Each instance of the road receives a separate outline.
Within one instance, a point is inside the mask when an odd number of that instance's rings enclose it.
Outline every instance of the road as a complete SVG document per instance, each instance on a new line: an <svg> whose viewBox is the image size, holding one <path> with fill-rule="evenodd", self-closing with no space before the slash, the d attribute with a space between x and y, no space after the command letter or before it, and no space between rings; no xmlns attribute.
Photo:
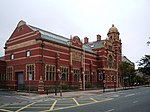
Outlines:
<svg viewBox="0 0 150 112"><path fill-rule="evenodd" d="M78 109L81 112L150 112L150 88L140 88L138 89L127 90L122 92L109 94L103 95L103 97L113 98L115 99L105 102L99 102L87 105L75 107L74 108L70 108L63 110L57 110L52 112L77 112Z"/></svg>
<svg viewBox="0 0 150 112"><path fill-rule="evenodd" d="M10 98L10 100L17 100L17 102L13 103L8 103L1 105L0 106L0 112L78 112L76 111L85 112L150 112L150 105L149 107L150 101L150 88L148 87L141 87L141 88L125 90L123 91L112 92L108 92L103 94L94 94L90 96L80 97L60 98L53 99L51 98L44 98L36 100L28 99L25 98L27 97L17 96L17 94L13 95ZM3 96L8 97L9 97L10 93L8 93ZM0 97L0 101L2 101L2 97ZM0 95L2 96L2 92Z"/></svg>

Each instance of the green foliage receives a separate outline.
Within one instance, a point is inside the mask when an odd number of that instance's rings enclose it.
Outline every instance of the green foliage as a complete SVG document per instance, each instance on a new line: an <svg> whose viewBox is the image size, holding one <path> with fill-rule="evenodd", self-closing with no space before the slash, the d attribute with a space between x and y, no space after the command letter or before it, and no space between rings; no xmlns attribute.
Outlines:
<svg viewBox="0 0 150 112"><path fill-rule="evenodd" d="M134 77L137 75L135 75L135 71L134 67L130 65L130 64L126 62L122 62L120 66L120 71L122 75L125 82L126 83L128 83L128 85L133 85L134 81Z"/></svg>
<svg viewBox="0 0 150 112"><path fill-rule="evenodd" d="M134 78L134 82L139 85L143 85L145 81L144 77L136 76Z"/></svg>
<svg viewBox="0 0 150 112"><path fill-rule="evenodd" d="M138 62L140 67L139 69L140 71L141 72L146 75L150 75L150 55L145 55L145 57L142 57L140 61Z"/></svg>

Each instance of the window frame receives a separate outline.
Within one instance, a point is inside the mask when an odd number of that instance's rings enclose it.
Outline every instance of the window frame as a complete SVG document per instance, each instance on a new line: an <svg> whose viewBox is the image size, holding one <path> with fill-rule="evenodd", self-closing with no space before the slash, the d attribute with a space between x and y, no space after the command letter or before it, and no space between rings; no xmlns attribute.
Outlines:
<svg viewBox="0 0 150 112"><path fill-rule="evenodd" d="M56 69L55 65L51 65L47 64L46 67L46 71L45 69L46 73L46 81L56 81Z"/></svg>
<svg viewBox="0 0 150 112"><path fill-rule="evenodd" d="M32 79L30 79L31 80L35 80L35 64L27 64L26 67L26 79L29 80L29 79L29 74L32 74Z"/></svg>
<svg viewBox="0 0 150 112"><path fill-rule="evenodd" d="M14 60L15 56L14 57L14 53L11 53L10 58L12 60Z"/></svg>
<svg viewBox="0 0 150 112"><path fill-rule="evenodd" d="M61 80L64 81L69 81L69 68L67 67L62 66L60 67L61 75Z"/></svg>
<svg viewBox="0 0 150 112"><path fill-rule="evenodd" d="M74 81L77 82L80 80L80 69L73 69L74 75ZM76 76L76 77L75 78L75 76Z"/></svg>
<svg viewBox="0 0 150 112"><path fill-rule="evenodd" d="M31 54L29 49L28 51L27 49L26 53L26 57L29 58Z"/></svg>
<svg viewBox="0 0 150 112"><path fill-rule="evenodd" d="M6 72L7 72L6 75L6 80L13 80L13 66L8 66Z"/></svg>

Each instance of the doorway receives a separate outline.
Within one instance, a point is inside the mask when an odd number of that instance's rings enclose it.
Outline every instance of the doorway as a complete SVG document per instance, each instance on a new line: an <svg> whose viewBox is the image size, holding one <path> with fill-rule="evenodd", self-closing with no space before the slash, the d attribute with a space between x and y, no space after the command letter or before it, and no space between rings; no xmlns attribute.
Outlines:
<svg viewBox="0 0 150 112"><path fill-rule="evenodd" d="M24 76L23 72L16 72L17 82L17 86L18 90L23 90L24 88Z"/></svg>

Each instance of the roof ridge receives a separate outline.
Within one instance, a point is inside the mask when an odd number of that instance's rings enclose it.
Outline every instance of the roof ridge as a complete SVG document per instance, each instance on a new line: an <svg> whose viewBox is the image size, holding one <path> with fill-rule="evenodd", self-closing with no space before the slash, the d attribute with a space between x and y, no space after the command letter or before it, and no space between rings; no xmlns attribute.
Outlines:
<svg viewBox="0 0 150 112"><path fill-rule="evenodd" d="M53 35L61 37L65 39L69 39L69 38L59 35L49 31L42 29L41 28L30 25L28 25L29 27L39 30L43 31L47 33L53 34Z"/></svg>

